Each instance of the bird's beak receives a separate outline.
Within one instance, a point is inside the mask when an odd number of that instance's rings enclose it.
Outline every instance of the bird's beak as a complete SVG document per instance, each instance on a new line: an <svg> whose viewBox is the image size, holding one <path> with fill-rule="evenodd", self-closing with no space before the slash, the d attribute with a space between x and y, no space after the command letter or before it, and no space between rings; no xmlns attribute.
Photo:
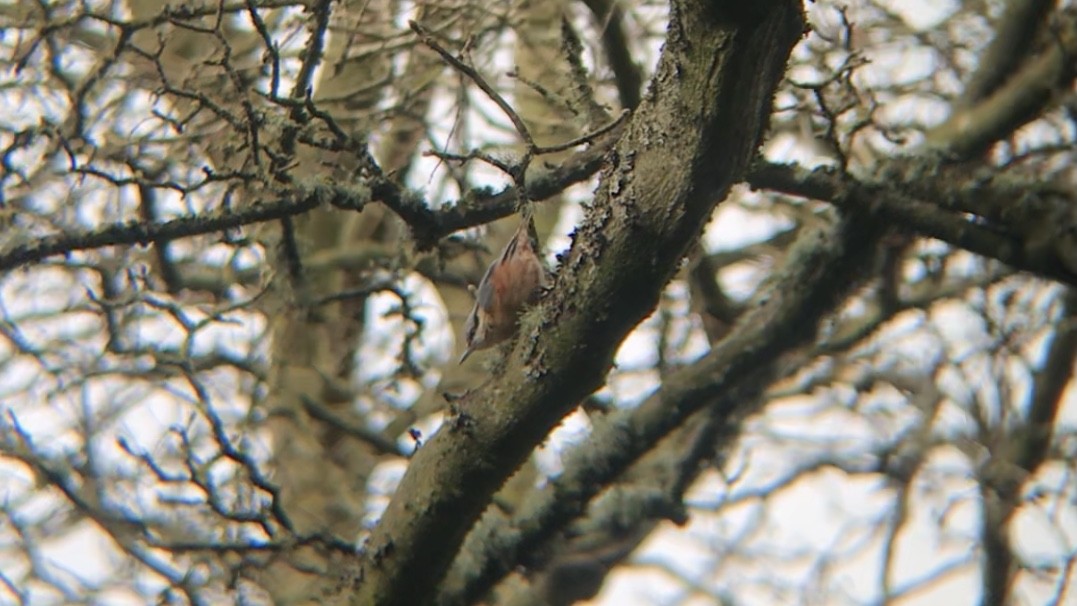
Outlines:
<svg viewBox="0 0 1077 606"><path fill-rule="evenodd" d="M473 351L472 348L468 347L464 352L460 358L458 364L462 364L466 361Z"/></svg>

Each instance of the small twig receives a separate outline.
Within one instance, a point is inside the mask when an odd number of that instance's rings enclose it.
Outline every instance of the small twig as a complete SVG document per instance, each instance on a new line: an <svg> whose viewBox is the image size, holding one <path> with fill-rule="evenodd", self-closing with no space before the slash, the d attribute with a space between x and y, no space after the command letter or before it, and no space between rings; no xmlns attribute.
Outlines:
<svg viewBox="0 0 1077 606"><path fill-rule="evenodd" d="M254 5L252 0L246 0L246 6L248 14L266 49L263 60L267 59L271 62L270 98L276 98L279 96L280 74L280 57L279 46L274 42L265 22Z"/></svg>
<svg viewBox="0 0 1077 606"><path fill-rule="evenodd" d="M590 132L565 142L549 146L535 147L535 154L540 155L559 152L587 143L591 143L597 138L614 130L621 125L630 114L630 110L624 109L619 115L610 122Z"/></svg>
<svg viewBox="0 0 1077 606"><path fill-rule="evenodd" d="M505 99L472 67L468 65L452 54L433 39L429 32L415 21L409 21L409 26L420 38L421 42L436 52L448 63L454 68L473 80L478 87L507 115L527 147L530 155L537 147L524 121Z"/></svg>
<svg viewBox="0 0 1077 606"><path fill-rule="evenodd" d="M329 27L331 1L321 0L312 9L315 19L314 25L307 45L303 52L303 60L292 93L293 98L301 98L305 91L312 86L313 75L316 68L323 58L326 33Z"/></svg>
<svg viewBox="0 0 1077 606"><path fill-rule="evenodd" d="M311 302L311 307L316 307L332 303L367 297L371 295L389 290L395 291L394 282L389 280L384 281L378 281L368 285L360 287L345 290L324 296Z"/></svg>
<svg viewBox="0 0 1077 606"><path fill-rule="evenodd" d="M562 109L578 117L580 114L569 101L556 95L543 85L520 74L517 68L506 73L506 76L518 81L529 88L541 97L551 108Z"/></svg>
<svg viewBox="0 0 1077 606"><path fill-rule="evenodd" d="M628 113L624 113L611 123L588 134L563 143L547 147L537 145L522 118L502 96L474 68L455 56L437 42L428 31L415 21L409 21L409 26L419 37L421 42L433 50L452 67L472 80L502 111L509 118L527 148L523 156L514 166L477 151L473 151L465 156L437 152L430 154L442 159L464 162L472 158L481 159L498 168L510 176L517 192L516 209L525 208L529 202L527 194L526 176L528 167L535 156L566 150L581 144L590 142L595 138L616 128Z"/></svg>
<svg viewBox="0 0 1077 606"><path fill-rule="evenodd" d="M473 150L467 154L456 154L448 152L442 152L435 150L424 151L423 156L434 157L446 162L452 162L465 163L474 159L478 159L492 165L506 173L511 175L515 169L507 163L479 150Z"/></svg>
<svg viewBox="0 0 1077 606"><path fill-rule="evenodd" d="M372 446L383 454L406 458L408 455L397 445L396 441L378 432L353 422L345 418L319 403L306 396L301 397L304 408L312 417L342 430L349 435Z"/></svg>
<svg viewBox="0 0 1077 606"><path fill-rule="evenodd" d="M482 158L502 170L511 177L518 195L517 208L525 207L528 202L527 197L526 176L528 168L538 148L524 121L505 99L473 68L450 53L433 39L431 35L415 21L410 21L409 25L419 36L422 42L437 53L454 68L473 80L479 87L509 118L527 148L524 155L514 166L494 161L489 156Z"/></svg>
<svg viewBox="0 0 1077 606"><path fill-rule="evenodd" d="M571 85L569 89L572 94L568 102L571 110L575 115L585 114L589 127L610 121L609 112L596 100L590 75L583 62L583 46L579 36L567 18L563 15L561 25L561 55L569 66L568 78Z"/></svg>
<svg viewBox="0 0 1077 606"><path fill-rule="evenodd" d="M319 109L314 102L312 94L312 88L308 88L305 93L304 98L304 107L311 115L321 120L333 134L339 143L345 144L352 139L328 112Z"/></svg>

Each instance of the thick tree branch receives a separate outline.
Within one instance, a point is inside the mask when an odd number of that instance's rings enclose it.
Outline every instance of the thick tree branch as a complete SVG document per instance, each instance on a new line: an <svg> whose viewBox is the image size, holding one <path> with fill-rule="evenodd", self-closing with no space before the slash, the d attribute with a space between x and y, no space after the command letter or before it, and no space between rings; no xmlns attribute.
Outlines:
<svg viewBox="0 0 1077 606"><path fill-rule="evenodd" d="M468 531L500 485L574 405L602 384L620 340L656 305L658 295L718 202L742 176L760 141L774 91L783 74L789 52L804 30L800 3L781 0L751 9L725 10L712 3L674 2L665 46L651 90L613 152L587 216L562 264L554 290L527 322L505 367L486 387L459 403L459 411L415 456L386 511L365 546L361 579L352 598L352 604L419 604L428 602Z"/></svg>
<svg viewBox="0 0 1077 606"><path fill-rule="evenodd" d="M869 213L919 235L936 238L980 255L1001 261L1014 268L1077 286L1077 268L1071 268L1065 256L1065 250L1056 246L1038 247L1035 240L1040 234L1022 233L1014 225L995 227L975 220L962 213L948 211L936 204L903 194L901 183L875 184L862 183L825 170L810 171L789 165L760 164L748 175L748 183L754 188L765 189L829 202L842 209Z"/></svg>
<svg viewBox="0 0 1077 606"><path fill-rule="evenodd" d="M1059 14L1043 53L1031 59L1002 86L981 101L954 111L947 121L927 133L927 140L930 146L944 149L959 158L974 156L993 143L1039 115L1043 108L1056 97L1057 91L1070 85L1077 74L1077 11L1069 10Z"/></svg>
<svg viewBox="0 0 1077 606"><path fill-rule="evenodd" d="M481 189L471 192L465 199L433 212L426 202L386 179L375 179L369 191L337 185L328 186L298 187L293 195L235 210L223 210L181 217L163 222L132 221L110 225L90 232L50 235L29 243L14 246L0 253L0 271L8 270L53 256L116 245L161 243L304 214L325 203L347 210L358 210L371 201L382 201L412 226L419 249L431 248L442 238L456 231L484 224L515 212L518 190L511 185L494 194ZM612 140L604 138L604 143L597 144L544 173L529 180L527 191L530 200L548 199L570 186L590 178L599 168Z"/></svg>
<svg viewBox="0 0 1077 606"><path fill-rule="evenodd" d="M1023 58L1028 56L1029 51L1037 39L1037 35L1057 0L1010 0L998 21L998 26L994 37L981 55L976 71L970 78L962 100L962 105L967 106L986 98L1007 80Z"/></svg>

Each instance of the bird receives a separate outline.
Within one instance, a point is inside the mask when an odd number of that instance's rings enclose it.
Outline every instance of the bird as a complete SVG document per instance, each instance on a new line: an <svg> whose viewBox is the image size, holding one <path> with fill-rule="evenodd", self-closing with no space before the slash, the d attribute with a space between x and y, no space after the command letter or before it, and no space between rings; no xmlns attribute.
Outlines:
<svg viewBox="0 0 1077 606"><path fill-rule="evenodd" d="M533 305L547 286L548 281L547 270L538 251L538 241L531 211L525 211L520 224L499 255L488 267L478 287L473 289L475 303L465 323L464 332L466 347L459 361L461 365L473 352L491 347L512 337L516 332L520 313L528 306Z"/></svg>

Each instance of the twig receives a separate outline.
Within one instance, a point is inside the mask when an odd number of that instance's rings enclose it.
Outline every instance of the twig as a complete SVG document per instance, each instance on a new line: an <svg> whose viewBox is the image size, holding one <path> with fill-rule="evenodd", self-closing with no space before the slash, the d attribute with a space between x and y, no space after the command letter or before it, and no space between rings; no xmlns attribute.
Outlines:
<svg viewBox="0 0 1077 606"><path fill-rule="evenodd" d="M343 431L347 434L374 447L381 453L405 458L409 456L397 445L396 441L380 433L357 424L337 414L325 406L303 395L302 402L305 410L314 418L329 424Z"/></svg>
<svg viewBox="0 0 1077 606"><path fill-rule="evenodd" d="M433 39L429 32L415 21L409 21L409 26L420 38L423 43L437 53L455 69L472 79L476 84L508 117L528 148L529 153L533 153L537 147L524 121L505 99L472 67L468 65L452 54Z"/></svg>
<svg viewBox="0 0 1077 606"><path fill-rule="evenodd" d="M612 131L619 127L626 119L630 114L630 110L624 109L619 115L610 122L590 132L565 142L549 146L544 146L536 147L535 154L539 155L564 151L571 148L588 143L592 143L595 139Z"/></svg>

